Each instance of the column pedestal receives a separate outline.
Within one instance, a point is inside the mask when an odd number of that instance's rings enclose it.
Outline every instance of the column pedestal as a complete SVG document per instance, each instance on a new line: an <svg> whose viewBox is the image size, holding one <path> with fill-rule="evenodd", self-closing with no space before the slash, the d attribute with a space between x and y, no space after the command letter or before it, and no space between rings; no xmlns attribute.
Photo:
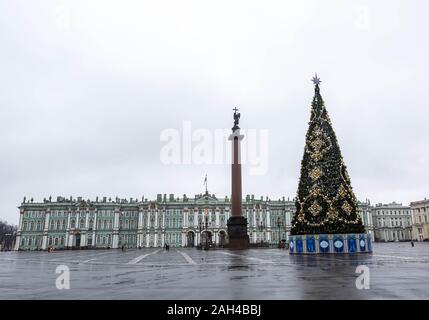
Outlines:
<svg viewBox="0 0 429 320"><path fill-rule="evenodd" d="M247 233L247 219L242 216L233 216L228 219L227 224L229 241L227 247L230 249L247 249L249 246L249 237Z"/></svg>

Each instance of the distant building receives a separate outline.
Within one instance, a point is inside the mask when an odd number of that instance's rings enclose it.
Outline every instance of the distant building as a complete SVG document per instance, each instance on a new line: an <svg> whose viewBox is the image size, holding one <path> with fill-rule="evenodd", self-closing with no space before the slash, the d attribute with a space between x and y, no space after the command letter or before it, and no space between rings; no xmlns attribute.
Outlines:
<svg viewBox="0 0 429 320"><path fill-rule="evenodd" d="M380 241L384 242L391 241L410 241L412 238L412 223L411 210L409 206L405 206L395 202L387 204L377 204L373 209L372 217L375 230L375 241Z"/></svg>
<svg viewBox="0 0 429 320"><path fill-rule="evenodd" d="M410 207L411 207L413 223L412 234L413 239L419 241L429 241L429 200L425 199L420 201L411 202Z"/></svg>
<svg viewBox="0 0 429 320"><path fill-rule="evenodd" d="M374 241L375 239L374 233L373 214L373 208L370 202L367 198L365 202L358 201L358 214L359 214L366 229L366 232L371 236L371 240Z"/></svg>
<svg viewBox="0 0 429 320"><path fill-rule="evenodd" d="M207 242L220 247L227 242L227 221L230 215L231 203L229 197L219 198L206 192L189 199L186 195L181 198L159 194L156 200L140 199L110 199L97 197L95 201L58 197L56 202L46 198L42 203L25 200L19 207L20 216L15 250L44 250L50 247L59 249L72 248L117 248L123 245L130 247L161 247L166 243L173 247L190 247ZM250 243L265 243L276 245L281 239L288 240L292 218L295 212L295 203L288 199L271 200L267 197L258 199L248 194L243 201L243 215L247 218ZM363 203L359 202L359 211L367 228L372 232L369 201Z"/></svg>

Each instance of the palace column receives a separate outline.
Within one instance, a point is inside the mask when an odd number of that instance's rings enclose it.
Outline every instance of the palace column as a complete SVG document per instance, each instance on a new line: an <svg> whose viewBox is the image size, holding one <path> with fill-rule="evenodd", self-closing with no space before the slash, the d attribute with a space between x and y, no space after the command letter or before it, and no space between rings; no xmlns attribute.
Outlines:
<svg viewBox="0 0 429 320"><path fill-rule="evenodd" d="M232 200L231 198L232 205L231 216L228 220L227 227L228 225L228 232L229 242L228 247L234 249L244 249L248 247L249 243L249 237L247 233L247 219L242 214L242 192L241 159L241 142L245 136L240 134L240 129L238 125L240 116L236 107L234 110L234 125L232 129L232 133L229 138L232 143L232 164L231 168L232 188Z"/></svg>
<svg viewBox="0 0 429 320"><path fill-rule="evenodd" d="M49 227L50 209L48 208L45 213L45 217L43 233L42 245L42 249L45 250L47 249L48 231Z"/></svg>
<svg viewBox="0 0 429 320"><path fill-rule="evenodd" d="M121 208L117 207L114 212L114 218L113 233L112 248L118 248L119 238L119 225L120 213L120 209Z"/></svg>
<svg viewBox="0 0 429 320"><path fill-rule="evenodd" d="M97 246L96 238L97 222L97 218L98 212L97 208L95 208L94 213L93 225L92 236L92 246L95 247Z"/></svg>

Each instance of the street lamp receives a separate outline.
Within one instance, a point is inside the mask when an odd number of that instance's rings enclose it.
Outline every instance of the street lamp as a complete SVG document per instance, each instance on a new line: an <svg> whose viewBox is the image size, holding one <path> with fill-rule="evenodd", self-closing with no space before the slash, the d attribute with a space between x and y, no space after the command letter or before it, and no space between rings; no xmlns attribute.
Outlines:
<svg viewBox="0 0 429 320"><path fill-rule="evenodd" d="M259 226L261 239L261 248L263 245L263 232L264 226L262 221L261 221Z"/></svg>
<svg viewBox="0 0 429 320"><path fill-rule="evenodd" d="M207 250L209 249L208 244L208 217L207 208L205 211L205 217L204 215L205 223L205 228L206 232L205 239L205 248L203 249Z"/></svg>
<svg viewBox="0 0 429 320"><path fill-rule="evenodd" d="M202 222L200 218L198 222L199 227L200 237L200 249L202 246L202 233L203 229L202 226Z"/></svg>
<svg viewBox="0 0 429 320"><path fill-rule="evenodd" d="M167 243L166 240L166 226L165 222L166 222L164 219L164 224L162 230L163 234L164 246L165 248Z"/></svg>
<svg viewBox="0 0 429 320"><path fill-rule="evenodd" d="M281 226L282 226L282 222L280 218L280 217L277 218L278 234L278 242L279 240L278 248L281 248L280 230Z"/></svg>

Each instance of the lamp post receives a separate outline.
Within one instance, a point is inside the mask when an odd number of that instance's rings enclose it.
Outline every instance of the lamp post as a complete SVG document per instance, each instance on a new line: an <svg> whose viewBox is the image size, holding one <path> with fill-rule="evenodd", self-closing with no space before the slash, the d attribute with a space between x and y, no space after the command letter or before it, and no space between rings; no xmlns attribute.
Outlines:
<svg viewBox="0 0 429 320"><path fill-rule="evenodd" d="M202 222L200 218L198 224L199 225L200 237L200 249L202 246L202 233L203 229L202 226Z"/></svg>
<svg viewBox="0 0 429 320"><path fill-rule="evenodd" d="M205 223L205 229L206 233L205 238L205 245L204 249L207 250L209 249L208 244L208 217L207 208L205 211L205 217L204 215Z"/></svg>
<svg viewBox="0 0 429 320"><path fill-rule="evenodd" d="M263 245L263 232L264 226L262 221L261 221L259 226L261 239L261 248Z"/></svg>
<svg viewBox="0 0 429 320"><path fill-rule="evenodd" d="M278 248L281 248L280 230L281 225L282 227L282 222L280 218L280 217L277 218L278 234L278 239L279 243L278 244Z"/></svg>
<svg viewBox="0 0 429 320"><path fill-rule="evenodd" d="M166 241L166 227L165 222L164 220L163 231L163 237L164 247L165 247L167 242Z"/></svg>

